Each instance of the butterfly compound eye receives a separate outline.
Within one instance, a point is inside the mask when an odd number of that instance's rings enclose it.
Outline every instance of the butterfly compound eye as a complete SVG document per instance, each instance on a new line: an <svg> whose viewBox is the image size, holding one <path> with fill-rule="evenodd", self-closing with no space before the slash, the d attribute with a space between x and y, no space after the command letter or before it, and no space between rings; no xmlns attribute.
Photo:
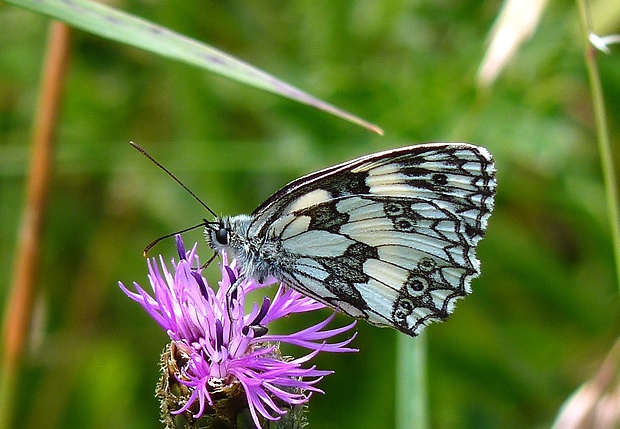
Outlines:
<svg viewBox="0 0 620 429"><path fill-rule="evenodd" d="M228 232L224 226L220 225L219 229L215 232L215 237L218 243L222 245L227 245L228 243Z"/></svg>

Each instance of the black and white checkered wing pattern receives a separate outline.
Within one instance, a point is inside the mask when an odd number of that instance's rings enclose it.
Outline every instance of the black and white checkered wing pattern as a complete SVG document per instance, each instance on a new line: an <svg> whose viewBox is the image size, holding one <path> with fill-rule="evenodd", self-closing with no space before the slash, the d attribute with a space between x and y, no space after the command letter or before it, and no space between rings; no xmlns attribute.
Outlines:
<svg viewBox="0 0 620 429"><path fill-rule="evenodd" d="M496 184L493 161L486 149L466 144L428 144L383 152L354 160L298 179L272 196L253 213L248 235L260 238L270 273L289 286L353 317L365 319L374 324L394 327L410 335L417 335L429 322L444 320L453 311L456 300L470 293L470 281L479 274L480 266L474 249L483 236L492 210Z"/></svg>

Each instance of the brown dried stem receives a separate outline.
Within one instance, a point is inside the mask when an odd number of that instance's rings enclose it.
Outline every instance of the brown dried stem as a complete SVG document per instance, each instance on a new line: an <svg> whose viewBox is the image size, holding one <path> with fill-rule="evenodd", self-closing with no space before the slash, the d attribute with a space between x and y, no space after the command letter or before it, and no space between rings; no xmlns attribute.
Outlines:
<svg viewBox="0 0 620 429"><path fill-rule="evenodd" d="M70 35L69 27L59 22L52 22L49 31L47 50L43 71L40 96L33 131L33 141L28 180L26 187L26 198L21 227L18 238L12 288L7 300L2 335L3 349L2 370L0 382L0 429L10 426L20 359L23 353L32 312L32 306L39 269L42 231L51 182L53 159L53 137L55 133L63 84L69 55Z"/></svg>

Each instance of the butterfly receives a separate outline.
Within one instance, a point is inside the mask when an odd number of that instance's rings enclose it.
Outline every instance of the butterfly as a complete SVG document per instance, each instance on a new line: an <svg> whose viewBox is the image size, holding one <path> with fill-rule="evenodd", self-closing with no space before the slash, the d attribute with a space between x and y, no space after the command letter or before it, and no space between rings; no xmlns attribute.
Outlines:
<svg viewBox="0 0 620 429"><path fill-rule="evenodd" d="M411 146L370 154L302 177L290 183L272 195L249 215L223 217L204 223L207 242L216 252L223 252L237 260L242 278L263 282L274 279L338 311L378 326L388 326L415 337L431 322L444 320L453 312L456 301L471 292L470 282L480 274L480 263L475 254L476 246L483 237L493 208L496 188L495 169L492 157L485 148L463 143L436 143Z"/></svg>

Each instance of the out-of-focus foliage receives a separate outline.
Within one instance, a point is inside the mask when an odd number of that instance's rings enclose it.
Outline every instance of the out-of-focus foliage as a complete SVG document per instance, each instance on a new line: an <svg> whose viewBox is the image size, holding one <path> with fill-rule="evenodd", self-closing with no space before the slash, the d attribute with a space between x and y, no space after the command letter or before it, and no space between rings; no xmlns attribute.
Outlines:
<svg viewBox="0 0 620 429"><path fill-rule="evenodd" d="M288 181L303 174L369 152L425 141L466 141L486 146L495 156L498 170L497 206L479 250L483 275L473 283L474 295L461 302L450 321L428 328L430 417L434 428L547 427L570 392L592 375L619 332L618 299L600 170L574 4L550 2L537 30L493 87L481 93L475 89L476 73L485 48L485 39L502 2L447 1L439 2L373 1L224 2L188 0L181 2L120 2L118 7L225 50L325 100L384 127L384 138L309 108L140 51L75 31L73 55L58 132L55 176L43 250L43 262L32 341L25 359L17 412L19 428L160 428L154 391L159 354L166 341L165 333L116 287L117 280L147 282L142 247L155 237L199 222L207 213L172 181L128 145L129 139L140 143L218 212L226 215L247 212ZM0 304L4 304L10 279L28 159L32 117L36 101L48 20L10 6L0 8L0 257ZM356 355L322 355L319 365L337 372L320 384L327 394L311 399L309 420L316 429L393 427L395 338L398 332L360 324ZM613 142L620 142L620 51L612 47L613 55L599 56ZM153 251L174 257L174 242L159 244ZM200 231L186 234L186 242L202 239Z"/></svg>

